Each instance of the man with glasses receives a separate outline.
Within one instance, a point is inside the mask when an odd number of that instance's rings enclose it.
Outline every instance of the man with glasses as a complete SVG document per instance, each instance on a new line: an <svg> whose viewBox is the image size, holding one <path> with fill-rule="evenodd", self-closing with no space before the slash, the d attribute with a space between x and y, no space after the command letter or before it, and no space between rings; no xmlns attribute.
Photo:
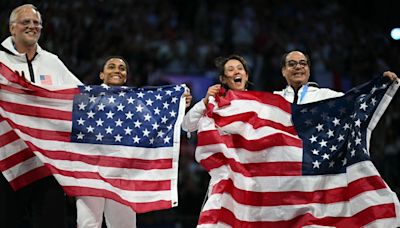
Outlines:
<svg viewBox="0 0 400 228"><path fill-rule="evenodd" d="M281 63L281 71L284 78L286 79L288 86L284 89L280 91L273 92L282 96L288 101L292 103L301 104L309 103L327 99L337 97L344 95L344 93L335 91L327 88L319 88L317 84L313 82L309 82L311 62L309 56L299 51L291 51L283 55ZM388 71L383 72L383 76L387 77L393 81L397 79L397 75L395 73Z"/></svg>
<svg viewBox="0 0 400 228"><path fill-rule="evenodd" d="M286 80L288 85L286 88L281 91L273 92L282 96L288 101L293 103L302 104L326 99L336 97L342 96L344 94L327 88L318 88L317 83L309 82L310 72L310 68L311 64L308 56L299 51L292 51L283 55L281 65L281 71L283 76Z"/></svg>
<svg viewBox="0 0 400 228"><path fill-rule="evenodd" d="M81 82L70 72L59 58L55 55L42 49L38 44L42 28L42 21L40 12L38 11L36 7L30 4L25 4L14 9L10 15L9 24L9 29L11 36L7 38L1 43L0 50L0 61L14 70L24 74L27 79L32 82L39 85L50 85L81 84Z"/></svg>
<svg viewBox="0 0 400 228"><path fill-rule="evenodd" d="M21 74L25 78L35 84L39 85L76 85L81 83L67 68L59 58L55 55L42 49L38 44L42 28L42 22L41 15L35 6L30 4L25 4L14 9L10 15L9 24L9 29L11 36L5 39L0 46L0 62ZM44 227L59 228L66 227L65 209L66 203L66 197L61 187L52 176L41 179L15 192L11 188L4 176L0 174L0 226L9 228L20 227L29 227L46 228ZM25 218L27 218L29 224L19 222ZM32 157L32 163L36 162L37 157Z"/></svg>

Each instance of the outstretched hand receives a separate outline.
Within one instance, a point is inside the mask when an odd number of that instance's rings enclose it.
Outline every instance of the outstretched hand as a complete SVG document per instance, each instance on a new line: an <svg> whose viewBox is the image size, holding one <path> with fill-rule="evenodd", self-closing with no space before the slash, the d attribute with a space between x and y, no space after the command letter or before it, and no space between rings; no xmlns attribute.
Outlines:
<svg viewBox="0 0 400 228"><path fill-rule="evenodd" d="M185 97L186 107L187 109L190 105L192 100L192 96L189 89L185 91L183 95Z"/></svg>
<svg viewBox="0 0 400 228"><path fill-rule="evenodd" d="M19 76L23 78L25 78L24 71L20 71L22 72L20 74L16 69L15 73Z"/></svg>
<svg viewBox="0 0 400 228"><path fill-rule="evenodd" d="M393 72L389 71L385 71L383 74L384 77L388 77L391 81L394 81L398 79L397 75Z"/></svg>
<svg viewBox="0 0 400 228"><path fill-rule="evenodd" d="M209 97L211 96L215 97L219 92L221 88L221 84L217 84L213 85L209 87L206 95L203 100L203 101L206 106L208 105Z"/></svg>

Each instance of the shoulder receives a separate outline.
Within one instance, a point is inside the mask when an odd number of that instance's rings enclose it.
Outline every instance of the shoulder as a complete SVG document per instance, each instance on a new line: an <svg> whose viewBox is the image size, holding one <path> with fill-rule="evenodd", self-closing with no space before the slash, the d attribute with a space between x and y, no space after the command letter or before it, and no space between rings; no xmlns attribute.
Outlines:
<svg viewBox="0 0 400 228"><path fill-rule="evenodd" d="M283 96L286 94L294 93L293 89L289 86L286 86L285 88L281 90L273 91L273 94L277 94Z"/></svg>
<svg viewBox="0 0 400 228"><path fill-rule="evenodd" d="M56 60L61 61L56 54L54 54L46 50L40 48L39 46L38 48L38 54L42 56L43 57L52 59ZM40 49L39 51L39 47Z"/></svg>
<svg viewBox="0 0 400 228"><path fill-rule="evenodd" d="M39 50L41 51L38 50L38 61L43 62L49 63L54 66L60 66L64 67L65 65L57 55L43 49Z"/></svg>
<svg viewBox="0 0 400 228"><path fill-rule="evenodd" d="M273 94L282 95L284 94L284 90L279 90L281 91L273 91Z"/></svg>
<svg viewBox="0 0 400 228"><path fill-rule="evenodd" d="M312 87L311 91L312 91L325 98L330 97L328 98L338 97L344 95L344 93L343 92L339 92L328 88L318 88Z"/></svg>

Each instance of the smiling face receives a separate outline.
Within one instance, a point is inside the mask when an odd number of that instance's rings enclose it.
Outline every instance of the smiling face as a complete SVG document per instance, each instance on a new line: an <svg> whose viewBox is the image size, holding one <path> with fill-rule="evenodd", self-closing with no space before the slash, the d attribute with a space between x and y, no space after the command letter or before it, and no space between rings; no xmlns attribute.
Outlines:
<svg viewBox="0 0 400 228"><path fill-rule="evenodd" d="M24 52L26 48L34 46L38 41L40 37L42 28L42 23L40 15L38 11L33 8L29 6L26 6L21 8L16 11L15 15L12 15L12 21L10 21L10 25L9 29L15 43L17 51Z"/></svg>
<svg viewBox="0 0 400 228"><path fill-rule="evenodd" d="M224 75L220 75L220 80L222 84L226 84L230 89L235 90L243 91L247 88L246 87L248 80L248 74L245 69L243 65L239 60L235 59L230 59L225 63L224 68Z"/></svg>
<svg viewBox="0 0 400 228"><path fill-rule="evenodd" d="M297 51L292 51L294 52L291 52L287 55L285 60L285 64L282 68L282 74L283 76L286 80L288 84L289 85L296 89L299 89L300 87L308 82L310 75L309 61L305 55L301 52Z"/></svg>
<svg viewBox="0 0 400 228"><path fill-rule="evenodd" d="M111 86L120 86L124 84L125 84L127 75L127 66L123 59L117 58L110 58L105 64L103 68L103 70L100 74L100 78L103 82L105 84Z"/></svg>

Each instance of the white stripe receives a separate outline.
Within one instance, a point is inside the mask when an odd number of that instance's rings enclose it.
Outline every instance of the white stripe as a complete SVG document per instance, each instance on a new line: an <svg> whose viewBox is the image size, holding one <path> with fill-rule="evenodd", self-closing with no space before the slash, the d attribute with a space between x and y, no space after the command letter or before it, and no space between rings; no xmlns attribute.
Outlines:
<svg viewBox="0 0 400 228"><path fill-rule="evenodd" d="M15 154L17 154L22 150L28 148L28 146L20 139L18 139L14 141L5 145L2 147L0 147L0 160L3 160Z"/></svg>
<svg viewBox="0 0 400 228"><path fill-rule="evenodd" d="M211 178L210 183L211 186L222 180L226 180L229 178L233 180L235 187L246 191L263 192L281 192L294 191L311 192L319 190L325 190L343 187L346 187L350 183L361 178L379 175L378 171L375 169L370 161L364 161L355 164L349 167L346 174L325 175L295 176L279 176L257 177L246 177L239 173L232 171L228 166L224 166L214 169L210 173Z"/></svg>
<svg viewBox="0 0 400 228"><path fill-rule="evenodd" d="M2 135L6 133L7 133L13 129L11 127L6 120L4 120L0 122L0 135Z"/></svg>
<svg viewBox="0 0 400 228"><path fill-rule="evenodd" d="M393 97L398 89L400 85L400 83L396 82L398 83L393 82L389 87L382 99L379 103L376 109L371 118L371 120L369 123L368 128L371 132L373 130L381 117L390 103Z"/></svg>
<svg viewBox="0 0 400 228"><path fill-rule="evenodd" d="M0 100L1 100L18 104L27 105L35 107L48 108L56 110L65 111L69 111L71 113L73 100L65 100L61 99L47 98L31 95L22 94L10 92L5 90L0 90L0 95L1 93Z"/></svg>
<svg viewBox="0 0 400 228"><path fill-rule="evenodd" d="M40 167L44 166L44 165L40 160L39 158L35 156L20 163L4 171L3 170L3 174L9 182L18 177L30 171Z"/></svg>
<svg viewBox="0 0 400 228"><path fill-rule="evenodd" d="M171 200L171 195L170 190L160 191L145 191L123 190L115 187L108 183L101 180L95 179L77 179L72 177L68 177L57 174L54 174L55 178L58 180L61 185L68 187L76 187L74 186L93 188L100 189L104 189L113 192L117 194L122 198L130 202L139 202L137 203L151 202L159 200Z"/></svg>
<svg viewBox="0 0 400 228"><path fill-rule="evenodd" d="M44 150L49 151L63 151L85 155L98 156L110 156L120 158L133 158L149 160L166 159L171 159L172 153L172 148L165 147L157 148L148 148L128 146L118 145L103 145L99 146L98 144L80 143L62 142L58 141L37 139L23 133L16 129L16 133L25 141L30 142L35 145Z"/></svg>
<svg viewBox="0 0 400 228"><path fill-rule="evenodd" d="M220 108L216 108L212 111L215 113L222 116L230 116L250 112L256 112L258 117L261 119L270 120L279 123L283 124L285 126L293 126L291 119L291 114L286 112L279 108L275 106L266 104L253 100L231 100L231 105Z"/></svg>
<svg viewBox="0 0 400 228"><path fill-rule="evenodd" d="M58 169L63 170L75 172L91 172L98 173L101 177L114 179L116 178L128 180L167 180L172 178L176 176L173 169L160 169L146 170L125 168L107 167L104 166L87 164L87 163L79 161L61 160L54 160L47 157L40 153L35 151L34 153L45 163L48 163L54 166Z"/></svg>
<svg viewBox="0 0 400 228"><path fill-rule="evenodd" d="M174 139L173 146L170 152L171 154L172 152L172 169L173 175L171 178L171 192L170 190L172 205L177 206L178 206L178 180L179 160L180 148L181 132L181 127L185 113L186 107L186 99L182 94L180 99L180 103L179 107L178 116L175 123L174 130ZM183 84L185 91L188 89L185 84Z"/></svg>
<svg viewBox="0 0 400 228"><path fill-rule="evenodd" d="M279 161L302 162L302 156L303 152L301 148L289 146L279 146L267 148L265 150L257 151L250 151L243 149L227 148L226 144L212 144L214 145L197 146L195 155L198 162L211 156L217 152L223 152L224 156L228 158L231 158L238 162L242 164L251 163L278 162Z"/></svg>
<svg viewBox="0 0 400 228"><path fill-rule="evenodd" d="M221 135L231 134L229 135L235 134L243 136L246 140L254 140L273 135L279 133L281 133L294 138L299 139L298 136L292 134L272 127L266 126L254 129L252 125L246 122L237 121L221 127L216 125L212 119L206 122L203 120L210 117L205 116L199 124L199 128L198 132L202 132L210 130L218 130ZM211 126L206 126L211 123Z"/></svg>
<svg viewBox="0 0 400 228"><path fill-rule="evenodd" d="M381 189L381 190L365 192L355 197L349 201L326 204L318 204L314 203L302 205L290 205L268 206L250 206L237 203L229 194L215 194L210 197L203 209L205 211L212 209L220 209L222 206L232 212L236 218L242 221L248 221L252 222L257 221L275 221L290 220L299 216L309 213L317 218L332 217L350 217L367 208L372 206L390 203L393 203L392 192L387 189Z"/></svg>
<svg viewBox="0 0 400 228"><path fill-rule="evenodd" d="M267 126L254 129L252 125L246 122L234 122L229 124L222 127L216 126L216 125L213 119L203 115L199 123L198 130L199 133L202 132L217 130L220 135L234 135L232 134L240 135L247 140L255 140L259 139L276 134L280 133L295 139L301 140L297 135L294 135L285 131L280 130Z"/></svg>
<svg viewBox="0 0 400 228"><path fill-rule="evenodd" d="M370 148L370 140L372 133L373 130L376 126L381 117L384 113L389 105L393 97L398 89L400 85L399 80L396 81L398 82L393 82L388 89L379 103L375 111L372 116L368 126L366 134L367 152L369 156Z"/></svg>
<svg viewBox="0 0 400 228"><path fill-rule="evenodd" d="M196 228L230 228L232 227L224 223L220 222L219 222L215 224L205 224L197 225Z"/></svg>
<svg viewBox="0 0 400 228"><path fill-rule="evenodd" d="M60 132L71 132L72 125L70 120L56 120L52 119L35 117L31 116L27 116L5 111L4 109L0 107L0 116L2 116L11 120L17 124L22 126L26 126L31 128L43 130L49 130L53 131L56 130Z"/></svg>
<svg viewBox="0 0 400 228"><path fill-rule="evenodd" d="M15 88L22 89L26 90L26 88L18 84L11 82L5 77L1 74L0 75L0 84L7 85Z"/></svg>

